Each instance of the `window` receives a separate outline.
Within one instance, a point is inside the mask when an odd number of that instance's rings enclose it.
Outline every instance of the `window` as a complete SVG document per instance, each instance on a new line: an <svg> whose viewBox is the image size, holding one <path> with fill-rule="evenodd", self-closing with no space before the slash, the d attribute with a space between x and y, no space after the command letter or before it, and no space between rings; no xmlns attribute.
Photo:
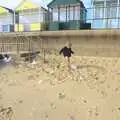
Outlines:
<svg viewBox="0 0 120 120"><path fill-rule="evenodd" d="M4 16L4 14L0 16L1 21L0 22L3 24L13 24L13 18L12 14L5 14Z"/></svg>
<svg viewBox="0 0 120 120"><path fill-rule="evenodd" d="M58 21L58 10L57 9L53 9L53 21Z"/></svg>
<svg viewBox="0 0 120 120"><path fill-rule="evenodd" d="M94 18L97 18L95 19L99 18L103 18L104 14L104 3L102 2L97 2L96 4L95 2L94 8L96 8L92 11L94 11Z"/></svg>
<svg viewBox="0 0 120 120"><path fill-rule="evenodd" d="M108 28L117 28L118 26L118 20L114 19L108 19Z"/></svg>
<svg viewBox="0 0 120 120"><path fill-rule="evenodd" d="M66 21L66 8L60 8L60 21Z"/></svg>
<svg viewBox="0 0 120 120"><path fill-rule="evenodd" d="M95 18L103 18L104 14L104 10L103 7L95 7Z"/></svg>
<svg viewBox="0 0 120 120"><path fill-rule="evenodd" d="M105 28L105 24L104 20L93 20L92 27L93 28L97 29L95 28L102 28L100 29Z"/></svg>
<svg viewBox="0 0 120 120"><path fill-rule="evenodd" d="M73 20L73 13L74 15L73 7L70 7L70 20Z"/></svg>
<svg viewBox="0 0 120 120"><path fill-rule="evenodd" d="M80 6L76 6L75 9L75 20L80 20Z"/></svg>
<svg viewBox="0 0 120 120"><path fill-rule="evenodd" d="M107 3L107 18L115 18L117 15L117 4L109 1L109 3Z"/></svg>
<svg viewBox="0 0 120 120"><path fill-rule="evenodd" d="M111 12L110 17L114 17L115 18L117 14L117 8L115 7L111 7L110 10L110 14Z"/></svg>

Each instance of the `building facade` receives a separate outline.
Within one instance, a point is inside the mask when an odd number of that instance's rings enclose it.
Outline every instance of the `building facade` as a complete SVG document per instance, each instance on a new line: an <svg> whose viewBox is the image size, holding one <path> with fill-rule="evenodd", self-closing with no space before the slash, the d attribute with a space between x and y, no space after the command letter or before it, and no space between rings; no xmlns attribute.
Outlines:
<svg viewBox="0 0 120 120"><path fill-rule="evenodd" d="M14 30L14 11L11 10L11 9L1 6L0 7L0 32L13 32Z"/></svg>
<svg viewBox="0 0 120 120"><path fill-rule="evenodd" d="M93 0L92 2L93 14L93 18L92 27L95 28L120 28L120 11L119 13L120 9L120 0Z"/></svg>
<svg viewBox="0 0 120 120"><path fill-rule="evenodd" d="M52 2L48 4L48 10L51 14L50 13L49 19L51 20L49 25L49 29L52 30L67 29L78 29L82 28L83 24L87 23L86 22L86 15L87 11L82 1L78 0L53 0Z"/></svg>
<svg viewBox="0 0 120 120"><path fill-rule="evenodd" d="M45 26L43 25L44 23L47 19L48 14L46 9L36 4L31 1L27 0L24 0L23 2L18 5L15 11L16 11L17 15L16 19L17 17L17 19L15 27L15 31L36 31L44 29L43 27Z"/></svg>

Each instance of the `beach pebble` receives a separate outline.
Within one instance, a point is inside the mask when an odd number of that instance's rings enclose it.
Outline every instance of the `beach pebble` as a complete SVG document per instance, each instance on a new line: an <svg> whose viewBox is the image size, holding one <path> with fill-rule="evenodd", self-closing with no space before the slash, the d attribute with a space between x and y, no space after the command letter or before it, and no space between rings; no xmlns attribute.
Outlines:
<svg viewBox="0 0 120 120"><path fill-rule="evenodd" d="M65 93L60 93L58 94L59 98L60 99L64 99L66 97Z"/></svg>

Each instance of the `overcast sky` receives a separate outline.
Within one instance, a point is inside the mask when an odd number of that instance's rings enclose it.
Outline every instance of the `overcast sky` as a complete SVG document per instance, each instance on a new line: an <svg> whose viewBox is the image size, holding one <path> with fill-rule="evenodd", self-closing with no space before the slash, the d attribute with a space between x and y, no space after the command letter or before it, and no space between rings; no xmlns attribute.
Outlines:
<svg viewBox="0 0 120 120"><path fill-rule="evenodd" d="M0 0L0 5L3 6L13 9L23 0ZM46 7L48 3L52 1L53 0L31 0L34 1L36 3L38 3L45 7ZM86 7L89 7L90 3L91 0L82 0Z"/></svg>

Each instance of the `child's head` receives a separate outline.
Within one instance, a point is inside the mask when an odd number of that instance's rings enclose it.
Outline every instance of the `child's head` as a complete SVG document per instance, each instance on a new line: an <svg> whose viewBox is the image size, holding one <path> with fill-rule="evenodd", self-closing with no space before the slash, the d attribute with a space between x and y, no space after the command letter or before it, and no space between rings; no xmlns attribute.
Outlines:
<svg viewBox="0 0 120 120"><path fill-rule="evenodd" d="M67 48L67 46L64 46L64 48Z"/></svg>
<svg viewBox="0 0 120 120"><path fill-rule="evenodd" d="M72 43L68 41L65 43L65 45L66 47L71 48L72 47Z"/></svg>
<svg viewBox="0 0 120 120"><path fill-rule="evenodd" d="M65 47L69 47L69 45L68 40L65 44Z"/></svg>

